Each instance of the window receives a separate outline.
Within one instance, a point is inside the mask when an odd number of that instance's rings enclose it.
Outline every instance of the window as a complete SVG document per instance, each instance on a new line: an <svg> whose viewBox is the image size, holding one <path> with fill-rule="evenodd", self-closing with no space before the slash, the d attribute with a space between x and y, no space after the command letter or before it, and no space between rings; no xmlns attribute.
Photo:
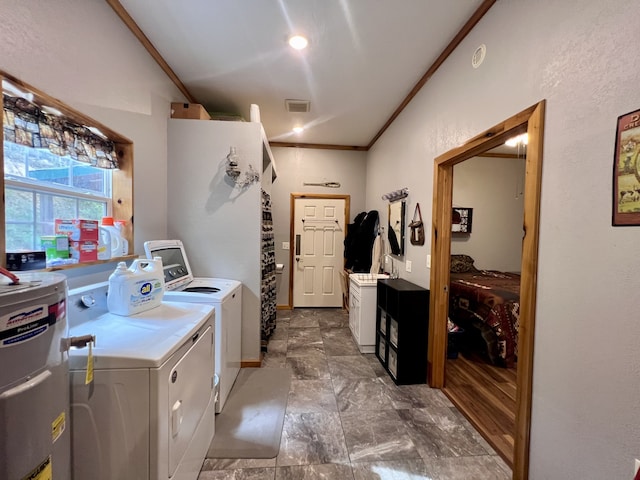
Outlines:
<svg viewBox="0 0 640 480"><path fill-rule="evenodd" d="M66 156L61 157L52 153L47 149L35 148L4 141L5 204L6 251L31 250L40 248L40 236L54 234L54 218L70 219L74 218L97 219L109 215L111 211L111 171L94 167Z"/></svg>
<svg viewBox="0 0 640 480"><path fill-rule="evenodd" d="M133 243L131 223L132 217L132 145L130 141L106 127L41 92L0 71L2 83L2 110L3 142L0 149L3 159L0 180L5 195L0 216L0 227L6 233L0 240L0 252L40 249L40 236L54 234L54 220L79 218L100 220L104 215L130 221L124 232L129 244ZM4 265L5 258L3 254L0 265Z"/></svg>

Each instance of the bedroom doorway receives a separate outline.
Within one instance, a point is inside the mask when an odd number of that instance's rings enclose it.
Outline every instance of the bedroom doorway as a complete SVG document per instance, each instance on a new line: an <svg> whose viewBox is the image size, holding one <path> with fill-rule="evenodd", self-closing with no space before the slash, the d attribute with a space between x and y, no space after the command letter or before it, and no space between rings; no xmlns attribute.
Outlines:
<svg viewBox="0 0 640 480"><path fill-rule="evenodd" d="M453 166L453 201L448 323L450 329L443 391L484 436L498 454L512 467L515 425L516 381L519 290L521 278L525 164L526 148L525 144L512 141L513 145L502 145Z"/></svg>
<svg viewBox="0 0 640 480"><path fill-rule="evenodd" d="M513 449L513 480L524 480L528 479L532 385L536 290L542 158L542 148L545 102L544 100L469 140L463 145L436 158L434 170L434 191L432 241L432 266L430 282L431 297L428 348L428 382L431 387L445 388L445 377L447 341L447 322L449 297L453 181L453 166L503 144L509 138L524 133L528 133L528 144L525 164L523 229L520 292L520 315L516 388L514 444Z"/></svg>

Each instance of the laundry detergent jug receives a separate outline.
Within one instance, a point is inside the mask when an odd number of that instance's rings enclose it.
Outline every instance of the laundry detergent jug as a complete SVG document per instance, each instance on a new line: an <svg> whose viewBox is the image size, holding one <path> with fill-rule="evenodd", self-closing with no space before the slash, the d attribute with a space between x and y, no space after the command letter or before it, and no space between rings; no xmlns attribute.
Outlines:
<svg viewBox="0 0 640 480"><path fill-rule="evenodd" d="M119 262L116 269L109 278L109 287L107 297L107 305L109 312L124 316L130 316L156 307L161 304L164 294L164 277L161 257L156 257L152 260L144 259L135 259L128 269L125 262Z"/></svg>
<svg viewBox="0 0 640 480"><path fill-rule="evenodd" d="M112 250L111 234L109 230L102 226L99 226L98 248L97 257L98 260L107 260L111 258Z"/></svg>
<svg viewBox="0 0 640 480"><path fill-rule="evenodd" d="M113 217L103 217L100 227L102 229L109 232L111 244L110 249L110 258L120 257L128 254L128 242L126 238L124 238L123 231L123 221L114 221Z"/></svg>

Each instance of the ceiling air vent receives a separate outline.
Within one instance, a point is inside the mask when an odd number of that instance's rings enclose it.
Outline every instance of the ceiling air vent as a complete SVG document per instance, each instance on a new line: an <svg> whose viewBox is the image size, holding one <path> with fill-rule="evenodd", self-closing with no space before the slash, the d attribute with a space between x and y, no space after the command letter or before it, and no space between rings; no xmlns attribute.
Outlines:
<svg viewBox="0 0 640 480"><path fill-rule="evenodd" d="M308 113L310 110L310 101L300 100L286 99L285 104L287 112L292 113Z"/></svg>
<svg viewBox="0 0 640 480"><path fill-rule="evenodd" d="M481 44L474 52L472 58L472 64L473 68L477 68L481 65L485 58L486 54L486 46L485 44Z"/></svg>

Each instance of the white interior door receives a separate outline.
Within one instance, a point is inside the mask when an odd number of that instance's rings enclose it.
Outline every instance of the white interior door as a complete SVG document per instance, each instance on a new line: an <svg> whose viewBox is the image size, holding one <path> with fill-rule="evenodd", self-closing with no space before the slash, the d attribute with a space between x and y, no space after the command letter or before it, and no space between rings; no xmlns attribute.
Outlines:
<svg viewBox="0 0 640 480"><path fill-rule="evenodd" d="M342 307L342 294L339 273L344 267L345 199L309 198L295 198L294 228L293 307Z"/></svg>

